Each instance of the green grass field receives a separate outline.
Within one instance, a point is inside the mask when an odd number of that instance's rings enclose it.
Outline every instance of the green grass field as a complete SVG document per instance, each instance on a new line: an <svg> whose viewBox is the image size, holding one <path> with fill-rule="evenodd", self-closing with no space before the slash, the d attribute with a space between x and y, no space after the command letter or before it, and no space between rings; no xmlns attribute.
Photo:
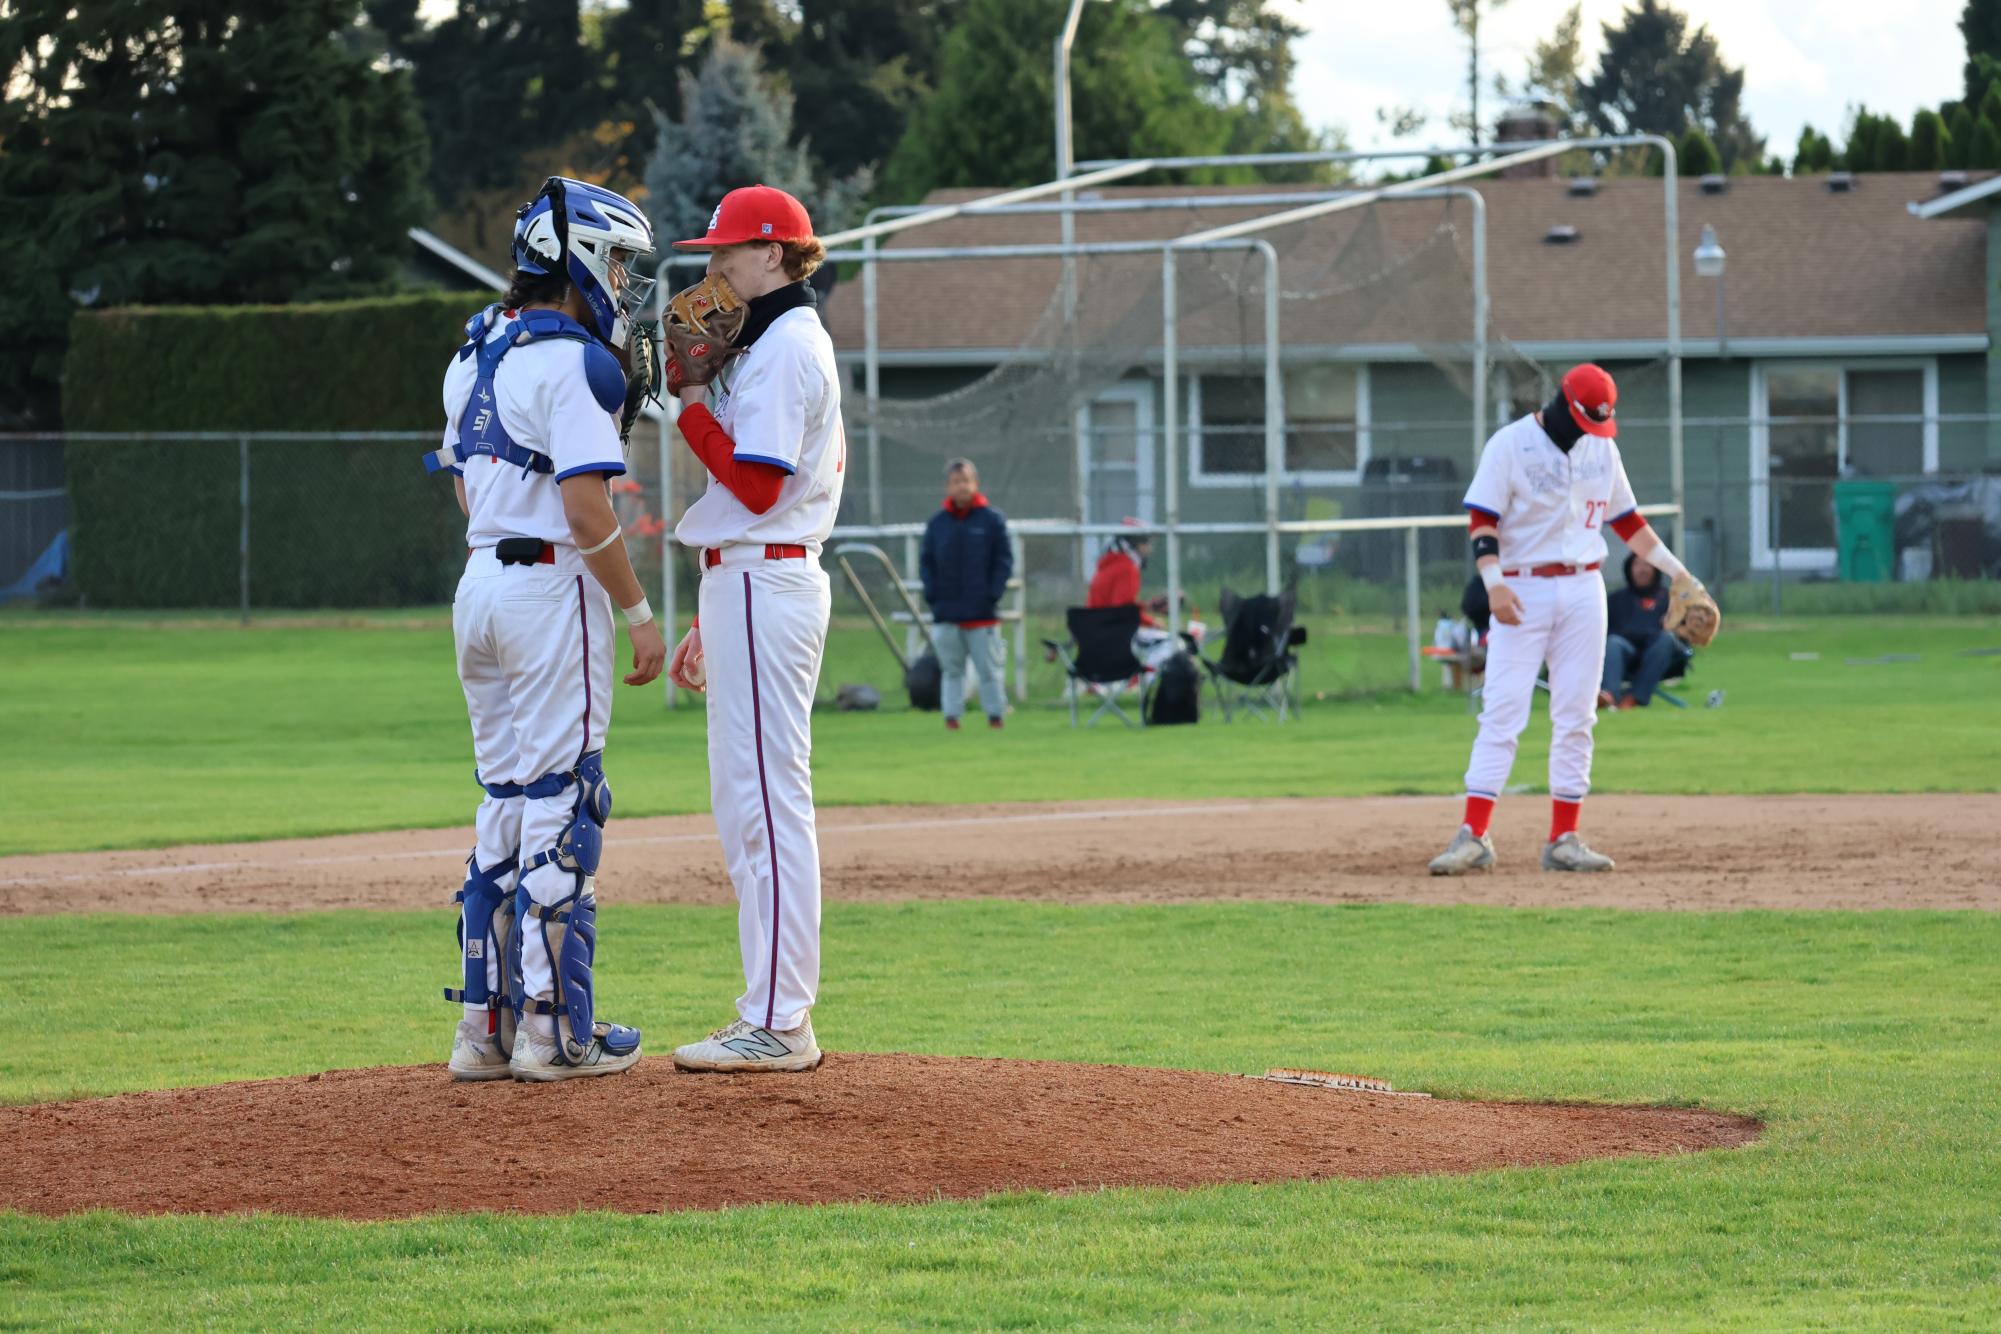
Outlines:
<svg viewBox="0 0 2001 1334"><path fill-rule="evenodd" d="M1462 1177L1000 1198L916 1207L766 1208L658 1217L457 1218L375 1225L272 1219L0 1218L0 1268L8 1324L517 1328L700 1325L1352 1324L1373 1328L1991 1328L2000 1319L2001 1155L1993 1073L2001 1031L2001 920L1974 914L1661 914L1251 905L1113 909L986 903L834 908L827 917L827 985L817 1025L830 1046L1258 1071L1273 1063L1360 1069L1445 1093L1702 1104L1766 1117L1768 1139L1745 1151ZM62 918L0 922L0 1019L17 1038L0 1051L0 1097L12 1100L440 1058L453 1016L430 986L452 959L445 915L345 913L271 919ZM608 906L604 917L604 1004L661 1044L709 1026L735 987L733 916L725 910ZM467 1127L467 1171L478 1171L480 1136L523 1134L523 1127ZM588 1171L586 1152L551 1170Z"/></svg>
<svg viewBox="0 0 2001 1334"><path fill-rule="evenodd" d="M1188 1325L1622 1329L1993 1328L2001 1324L2001 918L1985 913L1653 913L1255 904L1080 907L968 901L828 908L820 1032L827 1046L1254 1071L1276 1063L1354 1069L1450 1095L1695 1104L1764 1117L1768 1138L1744 1151L1459 1177L1006 1197L912 1207L763 1208L653 1217L446 1217L398 1223L0 1215L0 1325L10 1328L877 1326ZM464 822L474 792L447 631L425 616L241 631L174 622L0 617L1 852L127 846ZM454 962L448 912L177 918L54 916L0 921L0 1103L442 1058L454 1015L436 996ZM1701 662L1690 710L1614 716L1599 729L1600 789L1681 792L1992 790L2001 785L2001 657L1962 655L2001 644L1991 621L1852 617L1738 627ZM1455 791L1473 724L1456 696L1379 694L1311 705L1300 725L1071 734L1046 676L1006 733L948 737L928 715L819 716L816 770L823 802L903 802ZM660 1049L718 1023L737 984L732 912L610 903L603 914L602 1005ZM621 691L610 762L621 815L703 808L705 773L699 714L667 715L654 691ZM1398 638L1317 633L1307 688L1334 690L1401 662ZM828 682L881 673L882 649L863 631L837 635ZM1541 718L1526 736L1515 780L1542 781ZM480 1171L479 1141L523 1128L467 1126L468 1171ZM581 1145L552 1170L590 1170Z"/></svg>
<svg viewBox="0 0 2001 1334"><path fill-rule="evenodd" d="M174 622L64 621L0 618L0 733L14 762L0 767L0 854L277 837L464 823L476 799L467 729L446 626L434 618L374 620L375 628L172 629ZM1701 661L1685 694L1695 706L1610 717L1600 728L1595 780L1600 791L1711 792L1994 790L2001 778L2001 656L1959 657L1966 650L2001 646L2001 627L1981 619L1904 620L1846 617L1732 630ZM935 714L819 715L815 722L817 791L825 804L1456 792L1474 725L1462 697L1441 693L1431 672L1422 695L1387 692L1310 704L1297 727L1203 725L1138 734L1112 726L1071 733L1052 669L1038 669L1031 700L1004 734L945 735ZM668 713L657 688L619 688L607 761L623 816L706 810L706 757L699 709ZM1311 693L1403 661L1400 636L1324 633L1309 648L1304 688ZM822 696L843 680L884 679L889 657L869 630L847 628L834 636ZM1538 715L1525 736L1513 779L1534 789L1545 781L1547 728ZM1918 662L1849 664L1887 654L1919 654ZM1702 707L1709 689L1725 690L1723 709Z"/></svg>

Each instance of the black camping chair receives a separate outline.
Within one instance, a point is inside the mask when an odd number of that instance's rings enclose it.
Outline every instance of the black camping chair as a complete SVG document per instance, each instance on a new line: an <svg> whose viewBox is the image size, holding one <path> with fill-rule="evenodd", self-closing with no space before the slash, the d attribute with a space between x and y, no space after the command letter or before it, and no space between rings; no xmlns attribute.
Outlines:
<svg viewBox="0 0 2001 1334"><path fill-rule="evenodd" d="M1225 587L1220 593L1219 608L1226 629L1224 645L1219 661L1200 659L1214 686L1226 722L1233 720L1238 709L1280 723L1296 710L1297 648L1306 643L1306 631L1295 625L1296 591L1290 588L1277 595L1240 596Z"/></svg>
<svg viewBox="0 0 2001 1334"><path fill-rule="evenodd" d="M1122 708L1119 697L1137 684L1143 669L1133 651L1133 639L1140 626L1140 609L1136 604L1103 608L1070 608L1066 613L1066 625L1070 638L1067 644L1045 638L1044 645L1066 671L1066 690L1073 727L1079 725L1079 696L1086 687L1097 687L1101 703L1083 725L1091 725L1109 710L1128 726L1144 726L1143 714L1138 722Z"/></svg>

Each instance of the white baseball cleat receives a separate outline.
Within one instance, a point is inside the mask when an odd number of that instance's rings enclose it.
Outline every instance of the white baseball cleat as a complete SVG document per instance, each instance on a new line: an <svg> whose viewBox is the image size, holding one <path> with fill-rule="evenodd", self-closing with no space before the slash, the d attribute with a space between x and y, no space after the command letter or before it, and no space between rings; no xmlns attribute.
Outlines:
<svg viewBox="0 0 2001 1334"><path fill-rule="evenodd" d="M485 1021L461 1018L457 1026L448 1068L454 1081L485 1081L509 1078L511 1074L509 1054L497 1034L488 1034Z"/></svg>
<svg viewBox="0 0 2001 1334"><path fill-rule="evenodd" d="M1544 848L1540 863L1544 870L1575 872L1600 872L1612 870L1616 864L1613 859L1590 849L1575 832L1568 832Z"/></svg>
<svg viewBox="0 0 2001 1334"><path fill-rule="evenodd" d="M639 1032L634 1029L598 1022L590 1046L582 1059L574 1062L560 1061L555 1041L544 1041L524 1030L517 1031L511 1062L511 1075L522 1082L552 1082L620 1073L637 1063L641 1056Z"/></svg>
<svg viewBox="0 0 2001 1334"><path fill-rule="evenodd" d="M736 1073L812 1071L822 1060L809 1017L796 1029L775 1031L738 1019L703 1040L677 1048L673 1054L674 1064L683 1071Z"/></svg>
<svg viewBox="0 0 2001 1334"><path fill-rule="evenodd" d="M1439 876L1460 875L1476 870L1487 870L1494 866L1496 859L1490 836L1474 834L1469 826L1462 824L1447 849L1429 863L1430 874Z"/></svg>

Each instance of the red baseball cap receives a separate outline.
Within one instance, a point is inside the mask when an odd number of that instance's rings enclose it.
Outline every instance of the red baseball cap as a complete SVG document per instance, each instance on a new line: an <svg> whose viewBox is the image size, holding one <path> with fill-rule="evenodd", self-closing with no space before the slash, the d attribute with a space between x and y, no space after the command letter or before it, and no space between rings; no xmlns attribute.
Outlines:
<svg viewBox="0 0 2001 1334"><path fill-rule="evenodd" d="M673 242L674 247L680 249L708 249L755 241L802 241L813 237L813 227L804 204L785 191L759 184L730 191L711 215L706 235L700 238Z"/></svg>
<svg viewBox="0 0 2001 1334"><path fill-rule="evenodd" d="M1584 431L1595 436L1610 438L1616 435L1615 409L1617 398L1617 387L1609 373L1595 364L1586 363L1574 367L1563 377L1560 387L1575 423Z"/></svg>

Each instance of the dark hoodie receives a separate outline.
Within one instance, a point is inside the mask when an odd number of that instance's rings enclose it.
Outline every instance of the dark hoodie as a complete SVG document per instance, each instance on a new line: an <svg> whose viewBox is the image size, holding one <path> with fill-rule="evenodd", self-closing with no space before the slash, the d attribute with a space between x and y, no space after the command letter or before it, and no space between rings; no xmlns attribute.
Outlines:
<svg viewBox="0 0 2001 1334"><path fill-rule="evenodd" d="M996 624L998 606L1012 573L1013 555L1005 518L999 510L991 507L983 494L977 494L963 509L948 502L928 523L921 544L920 571L924 595L937 621L969 627Z"/></svg>
<svg viewBox="0 0 2001 1334"><path fill-rule="evenodd" d="M1656 571L1654 583L1644 590L1634 587L1633 572L1638 556L1629 553L1624 562L1625 587L1611 594L1608 599L1608 634L1620 636L1641 650L1663 631L1663 621L1668 609L1668 581Z"/></svg>

